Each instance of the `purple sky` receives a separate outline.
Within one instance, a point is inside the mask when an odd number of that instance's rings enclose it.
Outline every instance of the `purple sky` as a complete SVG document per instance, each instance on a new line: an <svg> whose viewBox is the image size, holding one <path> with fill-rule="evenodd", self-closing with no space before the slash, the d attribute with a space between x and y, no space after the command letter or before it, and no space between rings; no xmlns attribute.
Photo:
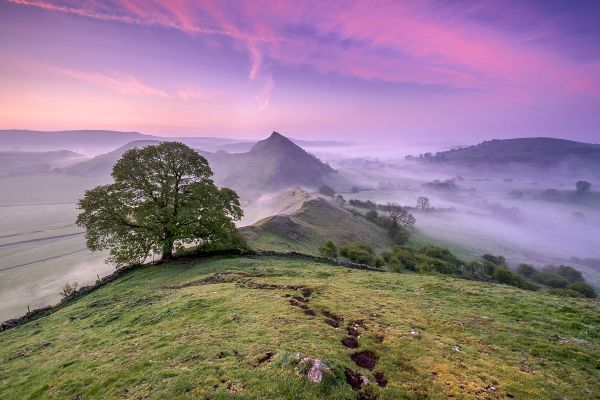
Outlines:
<svg viewBox="0 0 600 400"><path fill-rule="evenodd" d="M274 130L298 138L327 138L359 141L382 140L397 142L446 142L469 143L491 138L550 136L600 143L600 1L425 1L284 1L86 0L0 0L0 128L133 130L166 135L224 136L258 138Z"/></svg>

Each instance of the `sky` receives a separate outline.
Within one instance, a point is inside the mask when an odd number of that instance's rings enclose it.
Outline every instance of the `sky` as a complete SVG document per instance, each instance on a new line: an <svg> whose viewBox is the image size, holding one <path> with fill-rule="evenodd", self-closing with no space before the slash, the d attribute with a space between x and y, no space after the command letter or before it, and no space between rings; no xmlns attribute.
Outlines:
<svg viewBox="0 0 600 400"><path fill-rule="evenodd" d="M174 136L212 136L260 139L274 130L296 138L419 143L472 143L493 138L548 136L598 143L600 139L600 1L545 0L363 1L299 1L259 0L248 1L124 0L0 0L0 129L108 129Z"/></svg>

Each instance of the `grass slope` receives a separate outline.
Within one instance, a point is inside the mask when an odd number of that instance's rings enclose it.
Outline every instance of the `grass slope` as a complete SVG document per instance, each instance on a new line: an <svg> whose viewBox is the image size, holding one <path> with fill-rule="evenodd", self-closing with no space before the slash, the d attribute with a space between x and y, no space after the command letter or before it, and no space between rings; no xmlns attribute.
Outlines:
<svg viewBox="0 0 600 400"><path fill-rule="evenodd" d="M506 287L441 277L359 271L290 258L214 257L209 259L180 261L166 265L143 267L41 319L0 334L0 398L5 399L101 399L227 399L231 398L260 399L447 398L451 396L467 399L494 398L594 398L600 391L599 333L600 313L597 302L578 299L568 299ZM299 371L293 360L296 352L325 361L333 371L321 384L310 383ZM317 314L309 316L283 296L302 296L301 291L286 289L281 285L301 285L312 289L305 304ZM368 377L371 397L366 397L365 388L354 392L344 377L345 367ZM371 350L380 359L372 371L356 366L350 357L355 351ZM341 345L348 324L358 320L359 348L352 350ZM324 323L324 309L344 317L338 329ZM389 384L379 388L373 374L383 372ZM419 330L420 336L410 334L412 329Z"/></svg>
<svg viewBox="0 0 600 400"><path fill-rule="evenodd" d="M333 200L317 197L303 203L299 210L289 215L278 215L265 218L251 226L242 228L242 232L252 247L265 250L287 251L292 250L313 254L319 254L318 249L325 240L333 240L336 244L341 245L353 242L363 242L378 250L391 247L392 243L384 229L372 223L360 216L355 215L334 203Z"/></svg>

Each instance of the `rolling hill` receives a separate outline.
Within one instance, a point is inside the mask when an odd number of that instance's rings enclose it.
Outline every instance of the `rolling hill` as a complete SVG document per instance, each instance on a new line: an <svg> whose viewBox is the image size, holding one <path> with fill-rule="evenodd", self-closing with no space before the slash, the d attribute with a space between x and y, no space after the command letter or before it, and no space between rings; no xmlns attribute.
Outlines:
<svg viewBox="0 0 600 400"><path fill-rule="evenodd" d="M201 152L208 160L215 173L215 181L221 185L242 191L280 190L295 185L314 187L326 182L335 176L335 170L304 150L289 139L274 131L269 138L258 142L247 152L230 154L225 152L210 153L206 152Z"/></svg>
<svg viewBox="0 0 600 400"><path fill-rule="evenodd" d="M278 250L282 251L297 250L312 254L318 254L318 249L325 240L332 240L339 245L355 242L364 242L377 249L387 248L392 245L384 229L368 221L364 218L356 215L341 207L332 200L316 196L308 196L299 203L284 213L265 218L248 227L241 228L242 233L253 247L265 250Z"/></svg>
<svg viewBox="0 0 600 400"><path fill-rule="evenodd" d="M521 138L486 141L478 145L436 153L431 157L426 157L425 160L435 162L464 165L495 164L506 164L515 163L541 167L556 166L561 164L596 168L600 168L600 144L591 144L561 139L537 137L535 138Z"/></svg>
<svg viewBox="0 0 600 400"><path fill-rule="evenodd" d="M141 140L130 142L108 153L102 154L70 166L63 169L64 171L75 175L86 176L103 176L110 175L114 165L122 156L125 152L131 149L136 148L159 144L161 142L154 140Z"/></svg>
<svg viewBox="0 0 600 400"><path fill-rule="evenodd" d="M598 355L600 351L598 303L590 300L564 298L498 285L434 276L353 270L300 258L223 256L199 259L182 259L168 264L139 267L96 290L64 304L49 315L0 333L0 399L235 399L448 399L593 399L600 390Z"/></svg>
<svg viewBox="0 0 600 400"><path fill-rule="evenodd" d="M42 151L38 152L20 151L4 151L0 152L0 177L15 176L20 176L32 174L49 172L53 170L78 161L84 158L83 155L67 150L60 150L56 151Z"/></svg>

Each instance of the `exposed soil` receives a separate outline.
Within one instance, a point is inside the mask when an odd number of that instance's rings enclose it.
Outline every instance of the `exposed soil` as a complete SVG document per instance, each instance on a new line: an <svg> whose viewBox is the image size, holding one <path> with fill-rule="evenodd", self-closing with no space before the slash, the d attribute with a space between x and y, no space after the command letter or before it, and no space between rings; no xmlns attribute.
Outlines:
<svg viewBox="0 0 600 400"><path fill-rule="evenodd" d="M347 328L347 332L349 336L354 337L358 337L359 335L359 333L357 329L356 328L352 326L348 326Z"/></svg>
<svg viewBox="0 0 600 400"><path fill-rule="evenodd" d="M328 310L323 310L323 315L330 319L334 320L338 322L339 322L343 321L343 317L340 316L333 313Z"/></svg>
<svg viewBox="0 0 600 400"><path fill-rule="evenodd" d="M355 391L360 389L363 383L362 377L361 377L360 373L351 370L347 368L344 371L346 381L352 388Z"/></svg>
<svg viewBox="0 0 600 400"><path fill-rule="evenodd" d="M302 291L302 295L305 297L310 297L313 291L313 289L308 287L303 287L301 291Z"/></svg>
<svg viewBox="0 0 600 400"><path fill-rule="evenodd" d="M324 322L328 325L334 328L338 328L340 326L340 322L332 319L325 319Z"/></svg>
<svg viewBox="0 0 600 400"><path fill-rule="evenodd" d="M384 373L380 371L374 373L374 377L377 383L380 387L386 387L388 381Z"/></svg>
<svg viewBox="0 0 600 400"><path fill-rule="evenodd" d="M255 367L260 365L268 361L272 358L273 354L273 352L267 352L264 356L259 359L255 365Z"/></svg>
<svg viewBox="0 0 600 400"><path fill-rule="evenodd" d="M301 302L309 302L310 299L308 298L303 297L295 295L292 295L294 296L290 296L295 300Z"/></svg>
<svg viewBox="0 0 600 400"><path fill-rule="evenodd" d="M309 307L307 304L300 302L297 301L293 299L290 299L289 302L291 305L305 310L309 309Z"/></svg>
<svg viewBox="0 0 600 400"><path fill-rule="evenodd" d="M350 356L353 362L360 367L365 368L369 370L373 370L376 365L378 361L378 356L369 350L363 350L365 351L356 352Z"/></svg>
<svg viewBox="0 0 600 400"><path fill-rule="evenodd" d="M304 314L310 316L316 316L316 314L314 310L310 309L306 309L305 311L304 309Z"/></svg>
<svg viewBox="0 0 600 400"><path fill-rule="evenodd" d="M358 340L354 337L350 336L345 338L340 342L345 346L345 347L353 349L358 348L359 346Z"/></svg>

